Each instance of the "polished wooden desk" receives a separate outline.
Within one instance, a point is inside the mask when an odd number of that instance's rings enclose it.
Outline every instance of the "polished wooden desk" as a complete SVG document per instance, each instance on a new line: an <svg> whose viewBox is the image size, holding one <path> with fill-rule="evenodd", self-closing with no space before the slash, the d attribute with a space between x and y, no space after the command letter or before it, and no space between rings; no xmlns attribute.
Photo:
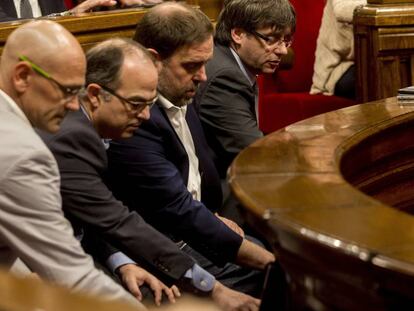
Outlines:
<svg viewBox="0 0 414 311"><path fill-rule="evenodd" d="M98 311L136 311L137 309L129 305L120 302L106 301L100 299L96 297L85 296L78 293L69 292L67 289L54 286L33 278L18 278L0 269L0 311L89 311L93 310ZM210 301L188 296L183 298L177 299L177 303L173 305L165 303L160 307L150 307L148 311L221 311L218 307Z"/></svg>
<svg viewBox="0 0 414 311"><path fill-rule="evenodd" d="M137 23L148 10L144 8L136 8L132 9L127 9L99 12L86 13L76 16L54 17L55 18L45 17L45 19L53 20L61 24L71 32L79 41L82 46L86 50L97 43L116 36L131 38L134 34ZM0 55L9 34L19 26L26 21L17 20L12 22L4 22L0 23ZM187 4L198 6L198 0L185 0ZM210 6L204 5L205 9L210 9Z"/></svg>
<svg viewBox="0 0 414 311"><path fill-rule="evenodd" d="M214 21L216 21L219 14L222 8L224 0L198 0L198 4L203 12L208 16Z"/></svg>
<svg viewBox="0 0 414 311"><path fill-rule="evenodd" d="M259 140L240 153L231 166L229 173L229 181L236 196L245 207L248 221L265 235L273 247L288 275L293 305L318 310L322 308L340 310L414 310L414 217L408 213L414 210L414 106L401 106L394 97L384 100L350 107L317 116L289 126ZM411 308L402 307L407 302Z"/></svg>
<svg viewBox="0 0 414 311"><path fill-rule="evenodd" d="M5 311L71 311L88 311L92 310L101 311L132 311L137 309L123 303L103 301L96 298L82 295L74 293L70 293L65 289L49 285L37 279L20 279L0 270L0 310Z"/></svg>

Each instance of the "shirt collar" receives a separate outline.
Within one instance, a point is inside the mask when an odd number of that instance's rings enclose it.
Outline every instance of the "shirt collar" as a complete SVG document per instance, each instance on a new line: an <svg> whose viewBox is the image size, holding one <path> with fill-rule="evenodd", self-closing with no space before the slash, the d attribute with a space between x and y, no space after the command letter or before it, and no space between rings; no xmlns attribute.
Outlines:
<svg viewBox="0 0 414 311"><path fill-rule="evenodd" d="M31 126L31 124L29 120L22 110L10 96L0 89L0 97L2 97L3 98L5 103L8 105L12 112L13 112L17 115L24 121L29 125Z"/></svg>
<svg viewBox="0 0 414 311"><path fill-rule="evenodd" d="M103 143L104 147L106 150L109 149L110 145L110 143L112 139L105 138L101 138L101 142ZM91 123L92 123L92 121L85 108L81 102L80 104L80 108L82 112Z"/></svg>
<svg viewBox="0 0 414 311"><path fill-rule="evenodd" d="M187 105L180 107L176 106L173 104L165 97L161 94L159 92L158 97L158 102L159 102L161 107L166 110L169 111L181 111L179 110L186 112L187 108Z"/></svg>
<svg viewBox="0 0 414 311"><path fill-rule="evenodd" d="M247 70L239 56L234 49L230 47L230 50L232 53L241 70L252 86L256 83L256 75L255 75L251 73Z"/></svg>

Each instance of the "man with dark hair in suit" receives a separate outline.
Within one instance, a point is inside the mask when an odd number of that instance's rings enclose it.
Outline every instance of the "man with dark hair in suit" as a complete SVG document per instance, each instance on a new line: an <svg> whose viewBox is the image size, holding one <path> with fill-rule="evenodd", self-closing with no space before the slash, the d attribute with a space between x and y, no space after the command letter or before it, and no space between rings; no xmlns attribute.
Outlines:
<svg viewBox="0 0 414 311"><path fill-rule="evenodd" d="M214 151L216 164L221 178L225 178L228 166L237 154L244 148L263 135L258 126L257 117L257 102L256 75L263 73L272 73L277 69L283 55L287 54L287 49L292 41L292 36L295 26L295 12L288 0L227 0L217 22L215 40L214 57L206 66L207 80L201 84L196 96L196 101L203 127L205 131L209 145Z"/></svg>
<svg viewBox="0 0 414 311"><path fill-rule="evenodd" d="M221 204L221 191L219 178L212 162L199 120L191 102L199 83L206 80L205 71L205 63L211 58L213 50L213 28L209 19L200 11L183 4L167 2L151 9L138 23L134 39L145 46L157 57L161 69L158 83L159 99L151 110L151 118L143 123L130 139L112 141L108 150L110 171L108 177L115 195L131 209L139 211L148 222L180 243L183 250L187 252L225 284L238 290L253 295L259 295L263 274L252 269L262 270L268 264L274 261L274 257L270 252L246 239L241 229L229 220L220 217L214 213ZM239 307L246 303L246 310L257 310L258 300L240 300Z"/></svg>
<svg viewBox="0 0 414 311"><path fill-rule="evenodd" d="M107 167L107 160L104 139L129 138L142 122L149 118L149 108L156 98L158 77L157 70L149 52L137 43L126 39L112 39L99 44L87 52L86 90L81 97L81 110L69 114L63 123L60 131L55 135L51 136L44 134L42 136L56 158L60 169L62 180L61 184L62 204L67 217L72 221L77 236L85 235L86 241L91 234L99 236L118 248L105 246L97 250L95 244L93 252L106 262L112 270L118 273L126 286L138 298L143 297L139 287L145 281L155 290L157 305L160 301L161 290L169 295L170 300L174 300L175 288L171 291L135 263L142 265L161 278L196 294L211 294L214 301L224 307L241 299L245 296L224 287L168 238L149 225L135 212L130 212L127 207L115 198L103 182Z"/></svg>

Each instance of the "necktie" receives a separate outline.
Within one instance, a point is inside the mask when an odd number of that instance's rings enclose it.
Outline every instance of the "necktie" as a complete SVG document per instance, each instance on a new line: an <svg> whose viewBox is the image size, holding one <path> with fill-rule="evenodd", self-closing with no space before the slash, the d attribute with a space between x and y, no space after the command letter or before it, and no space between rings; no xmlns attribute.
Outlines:
<svg viewBox="0 0 414 311"><path fill-rule="evenodd" d="M32 7L31 6L29 0L21 0L20 5L20 17L24 19L31 18L33 17Z"/></svg>

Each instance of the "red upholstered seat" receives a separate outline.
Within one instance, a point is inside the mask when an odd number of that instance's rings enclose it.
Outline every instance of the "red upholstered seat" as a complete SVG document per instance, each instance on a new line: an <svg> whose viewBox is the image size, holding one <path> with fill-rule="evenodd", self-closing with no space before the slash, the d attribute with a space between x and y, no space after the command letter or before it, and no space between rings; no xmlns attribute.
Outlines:
<svg viewBox="0 0 414 311"><path fill-rule="evenodd" d="M259 126L264 133L269 133L290 124L315 115L355 104L355 102L342 98L334 96L314 95L309 94L312 81L313 67L315 58L316 42L318 36L325 0L290 0L295 8L297 15L297 25L292 48L295 55L293 68L286 70L280 70L272 75L264 75L258 78L259 92Z"/></svg>
<svg viewBox="0 0 414 311"><path fill-rule="evenodd" d="M71 0L65 0L65 4L68 9L69 9L73 8L74 4L73 6L73 1Z"/></svg>

